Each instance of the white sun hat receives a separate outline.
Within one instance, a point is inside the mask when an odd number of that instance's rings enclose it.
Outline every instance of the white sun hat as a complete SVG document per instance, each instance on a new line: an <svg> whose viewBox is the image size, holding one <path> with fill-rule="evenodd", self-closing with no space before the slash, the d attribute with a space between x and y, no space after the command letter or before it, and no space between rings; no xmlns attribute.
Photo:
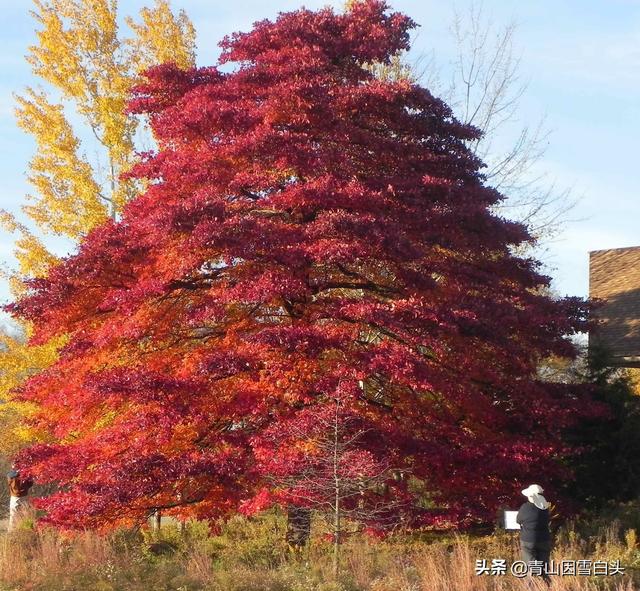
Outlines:
<svg viewBox="0 0 640 591"><path fill-rule="evenodd" d="M536 484L533 484L528 486L528 487L521 491L524 496L538 508L543 510L549 508L549 503L542 494L544 491L542 487Z"/></svg>

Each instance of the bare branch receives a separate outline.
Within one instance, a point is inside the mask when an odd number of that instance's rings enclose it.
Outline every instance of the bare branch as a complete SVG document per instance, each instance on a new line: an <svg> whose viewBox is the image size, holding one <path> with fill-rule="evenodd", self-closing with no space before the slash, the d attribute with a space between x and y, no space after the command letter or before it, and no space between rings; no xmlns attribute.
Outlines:
<svg viewBox="0 0 640 591"><path fill-rule="evenodd" d="M449 68L450 78L448 86L444 87L435 76L428 80L432 88L448 102L461 120L478 128L482 133L481 138L469 142L469 147L486 165L484 176L487 182L505 195L505 200L495 207L496 214L525 223L536 240L549 240L556 236L576 203L569 189L558 188L544 173L539 172L549 143L550 132L543 117L535 125L521 125L518 120L521 103L529 85L521 79L521 57L515 48L517 25L513 21L499 27L486 12L482 3L473 0L464 11L454 8L452 23L450 29L455 49L455 56ZM423 83L423 78L415 77Z"/></svg>

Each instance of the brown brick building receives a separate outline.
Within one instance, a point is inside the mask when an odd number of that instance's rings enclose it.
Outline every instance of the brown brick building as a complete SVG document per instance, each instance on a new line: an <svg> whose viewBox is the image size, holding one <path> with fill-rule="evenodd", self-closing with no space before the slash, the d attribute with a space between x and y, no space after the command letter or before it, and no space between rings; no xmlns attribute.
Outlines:
<svg viewBox="0 0 640 591"><path fill-rule="evenodd" d="M597 342L604 344L613 356L616 365L631 367L640 367L640 247L633 247L594 251L590 253L589 294L591 298L603 300L603 306L596 312L601 324L589 336L590 344Z"/></svg>

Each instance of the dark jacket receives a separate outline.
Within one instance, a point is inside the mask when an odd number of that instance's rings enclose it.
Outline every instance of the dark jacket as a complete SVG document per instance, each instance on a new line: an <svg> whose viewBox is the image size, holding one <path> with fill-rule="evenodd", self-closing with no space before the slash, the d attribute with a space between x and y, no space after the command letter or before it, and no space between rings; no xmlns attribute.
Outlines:
<svg viewBox="0 0 640 591"><path fill-rule="evenodd" d="M524 542L529 542L536 543L549 541L551 537L549 527L549 513L548 509L541 510L530 502L526 502L519 509L516 520L521 527L520 534L520 540Z"/></svg>

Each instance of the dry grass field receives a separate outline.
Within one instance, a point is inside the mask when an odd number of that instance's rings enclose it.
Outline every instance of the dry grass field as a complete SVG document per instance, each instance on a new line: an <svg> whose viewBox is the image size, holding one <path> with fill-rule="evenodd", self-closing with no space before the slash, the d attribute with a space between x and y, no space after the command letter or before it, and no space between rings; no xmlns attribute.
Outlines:
<svg viewBox="0 0 640 591"><path fill-rule="evenodd" d="M518 549L510 535L502 533L481 537L425 533L420 536L394 536L382 542L358 536L346 541L342 551L340 576L336 579L332 575L330 545L322 536L314 538L307 549L299 553L292 552L283 541L284 518L271 512L257 519L235 518L214 528L204 523L190 522L183 533L173 526L164 526L159 534L145 530L116 532L107 536L87 532L68 537L54 530L34 526L33 520L27 518L15 532L0 534L0 591L7 591L170 591L494 591L519 590L593 591L597 590L628 591L638 588L633 581L640 558L636 530L622 525L620 521L604 519L580 532L571 526L558 530L552 558L556 561L586 559L604 561L620 561L626 573L607 576L552 576L549 587L539 578L518 579L512 575L476 575L476 560L504 558L510 565Z"/></svg>

